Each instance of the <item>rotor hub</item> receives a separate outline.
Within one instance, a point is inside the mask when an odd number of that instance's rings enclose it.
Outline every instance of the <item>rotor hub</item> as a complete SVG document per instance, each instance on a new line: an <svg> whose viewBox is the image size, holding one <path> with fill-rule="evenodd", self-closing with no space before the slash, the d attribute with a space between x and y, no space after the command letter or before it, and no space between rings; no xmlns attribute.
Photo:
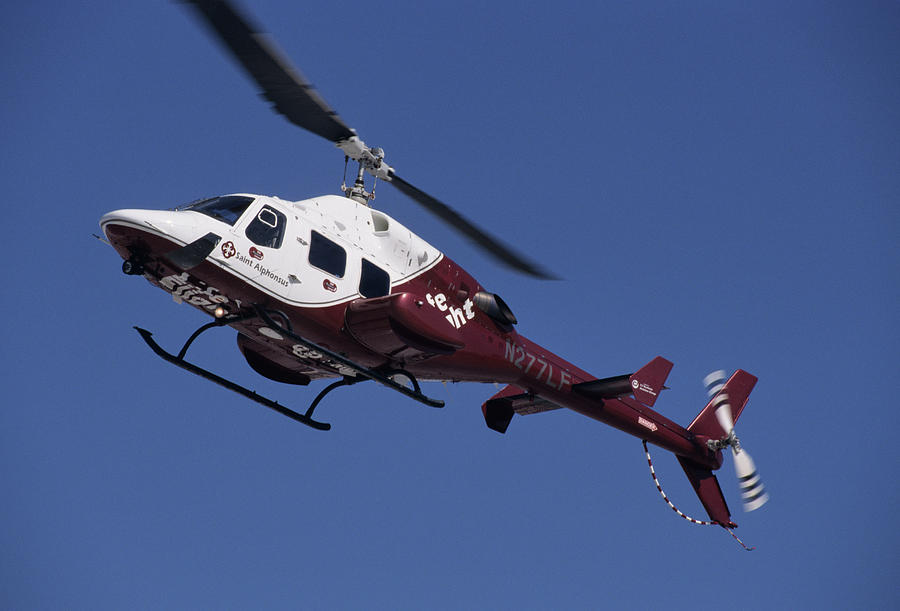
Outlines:
<svg viewBox="0 0 900 611"><path fill-rule="evenodd" d="M731 447L736 454L741 452L741 444L733 429L728 435L720 439L713 439L707 440L707 446L711 451L716 451Z"/></svg>

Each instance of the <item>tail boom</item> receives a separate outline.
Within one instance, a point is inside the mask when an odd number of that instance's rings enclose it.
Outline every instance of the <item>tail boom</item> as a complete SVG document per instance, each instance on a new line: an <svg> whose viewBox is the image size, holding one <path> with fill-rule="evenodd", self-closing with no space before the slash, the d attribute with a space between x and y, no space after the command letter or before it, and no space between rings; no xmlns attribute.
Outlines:
<svg viewBox="0 0 900 611"><path fill-rule="evenodd" d="M549 401L606 424L685 458L700 466L710 469L718 469L721 465L721 454L711 450L703 443L698 443L691 431L660 414L631 396L608 397L603 399L595 398L578 390L577 386L573 386L574 393L553 389L542 389L538 394Z"/></svg>
<svg viewBox="0 0 900 611"><path fill-rule="evenodd" d="M712 398L686 429L650 408L661 391L673 364L658 356L635 373L600 379L594 377L520 336L514 347L520 355L515 364L533 354L541 354L540 358L530 358L546 366L539 369L524 365L510 384L485 403L482 408L487 426L501 433L506 431L514 414L529 414L563 407L606 424L675 454L711 520L726 528L736 527L714 472L722 466L726 436L716 415L717 402ZM723 387L734 404L734 421L738 419L756 382L756 377L739 369ZM545 368L556 375L542 375Z"/></svg>
<svg viewBox="0 0 900 611"><path fill-rule="evenodd" d="M562 406L686 458L699 465L711 469L721 467L721 454L710 450L705 443L699 443L692 432L655 411L649 406L657 400L673 364L662 357L656 357L633 374L597 379L520 335L507 356L519 355L515 363L538 353L542 358L529 360L544 362L545 367L529 367L527 358L510 385L499 392L482 406L487 426L499 432L505 432L514 413L526 414ZM546 370L560 372L551 377L542 373ZM536 408L530 404L540 400L542 408Z"/></svg>

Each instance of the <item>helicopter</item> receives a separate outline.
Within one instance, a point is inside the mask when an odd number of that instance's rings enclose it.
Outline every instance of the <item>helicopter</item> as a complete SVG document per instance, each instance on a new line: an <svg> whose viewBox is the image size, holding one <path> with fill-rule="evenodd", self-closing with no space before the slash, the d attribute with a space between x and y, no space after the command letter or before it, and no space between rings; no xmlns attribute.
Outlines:
<svg viewBox="0 0 900 611"><path fill-rule="evenodd" d="M164 360L312 428L329 431L331 425L316 418L315 410L327 395L338 388L371 380L424 405L439 408L445 403L424 393L419 381L486 382L506 385L480 406L488 428L504 434L514 417L566 408L635 436L643 442L654 481L670 508L694 523L718 525L731 532L736 526L714 472L723 465L723 450L731 449L746 511L758 509L769 499L754 464L735 434L735 426L758 379L740 368L729 377L718 371L705 380L710 400L688 427L682 427L652 409L674 364L658 355L633 373L598 378L518 333L512 308L497 294L489 291L459 265L395 219L371 206L373 191L365 176L388 183L469 239L485 253L518 272L549 280L555 275L477 227L451 207L402 179L386 161L383 149L367 146L257 27L230 2L223 0L188 0L193 11L257 85L265 99L291 123L333 143L344 154L345 170L351 161L357 166L354 182L341 184L342 195L324 195L296 201L245 192L214 196L168 210L123 209L109 212L99 220L105 239L123 259L122 272L139 277L213 318L190 335L177 354L163 349L146 329L134 327L150 348ZM321 379L330 381L301 413L186 360L187 350L201 334L221 326L236 330L237 346L250 368L264 377L284 384L306 386ZM657 481L647 443L674 452L710 519L699 521L684 514L670 502Z"/></svg>

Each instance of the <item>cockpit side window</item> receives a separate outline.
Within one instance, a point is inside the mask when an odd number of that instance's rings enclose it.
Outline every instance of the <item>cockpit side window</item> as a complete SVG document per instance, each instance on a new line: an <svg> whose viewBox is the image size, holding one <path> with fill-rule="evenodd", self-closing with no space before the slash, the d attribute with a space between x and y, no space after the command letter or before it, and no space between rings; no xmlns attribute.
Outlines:
<svg viewBox="0 0 900 611"><path fill-rule="evenodd" d="M384 270L364 258L363 257L362 262L359 289L360 295L365 298L384 296L390 294L390 281L389 274Z"/></svg>
<svg viewBox="0 0 900 611"><path fill-rule="evenodd" d="M202 213L233 226L254 200L254 197L242 196L221 196L207 199L188 205L184 210L191 210Z"/></svg>
<svg viewBox="0 0 900 611"><path fill-rule="evenodd" d="M251 241L258 245L271 248L278 248L281 246L285 231L286 219L285 215L271 207L266 205L261 208L254 219L250 223L247 227L245 234Z"/></svg>
<svg viewBox="0 0 900 611"><path fill-rule="evenodd" d="M311 235L308 258L311 265L328 273L340 278L345 275L347 254L344 248L322 235L315 231L311 231Z"/></svg>

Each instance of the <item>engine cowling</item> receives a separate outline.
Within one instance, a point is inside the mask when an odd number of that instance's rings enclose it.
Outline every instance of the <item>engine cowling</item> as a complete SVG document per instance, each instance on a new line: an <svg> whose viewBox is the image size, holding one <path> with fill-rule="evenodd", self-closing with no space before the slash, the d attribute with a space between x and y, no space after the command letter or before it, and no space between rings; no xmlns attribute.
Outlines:
<svg viewBox="0 0 900 611"><path fill-rule="evenodd" d="M464 346L455 329L449 327L442 313L409 293L399 293L387 296L356 300L350 303L345 314L346 329L355 340L370 350L400 362L421 360L435 356L452 354Z"/></svg>

